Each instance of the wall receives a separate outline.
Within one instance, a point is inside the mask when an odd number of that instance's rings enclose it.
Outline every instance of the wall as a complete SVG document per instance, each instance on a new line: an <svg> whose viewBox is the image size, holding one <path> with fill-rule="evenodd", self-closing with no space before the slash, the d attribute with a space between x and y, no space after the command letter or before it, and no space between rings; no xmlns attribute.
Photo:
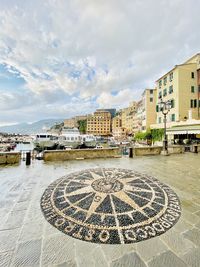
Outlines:
<svg viewBox="0 0 200 267"><path fill-rule="evenodd" d="M162 147L156 146L152 147L137 147L133 148L133 154L136 156L153 155L157 155L161 153Z"/></svg>
<svg viewBox="0 0 200 267"><path fill-rule="evenodd" d="M21 157L21 153L17 152L0 152L0 164L15 164L20 162Z"/></svg>
<svg viewBox="0 0 200 267"><path fill-rule="evenodd" d="M184 153L184 149L185 151L184 146L180 145L176 145L168 147L168 150L169 154L177 154Z"/></svg>
<svg viewBox="0 0 200 267"><path fill-rule="evenodd" d="M63 150L57 151L59 150L48 151L44 151L44 161L62 161L66 160L83 159L103 158L110 158L121 157L119 148L110 148L106 149L77 149L67 150Z"/></svg>

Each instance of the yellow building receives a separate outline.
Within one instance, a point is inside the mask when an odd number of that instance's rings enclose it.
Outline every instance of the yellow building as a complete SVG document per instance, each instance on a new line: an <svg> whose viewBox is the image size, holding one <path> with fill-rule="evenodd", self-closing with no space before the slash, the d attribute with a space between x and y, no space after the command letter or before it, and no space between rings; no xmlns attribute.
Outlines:
<svg viewBox="0 0 200 267"><path fill-rule="evenodd" d="M118 128L122 127L122 123L121 116L119 115L115 117L112 119L112 130Z"/></svg>
<svg viewBox="0 0 200 267"><path fill-rule="evenodd" d="M67 128L73 128L77 127L75 118L68 118L70 119L65 119L64 122L64 127Z"/></svg>
<svg viewBox="0 0 200 267"><path fill-rule="evenodd" d="M157 96L156 89L145 89L142 95L141 108L141 118L140 116L141 122L141 129L139 130L146 131L149 127L150 129L150 125L156 123L156 98Z"/></svg>
<svg viewBox="0 0 200 267"><path fill-rule="evenodd" d="M99 109L92 115L88 115L87 120L87 132L88 134L92 134L98 136L107 136L111 135L111 116L110 112L103 110Z"/></svg>
<svg viewBox="0 0 200 267"><path fill-rule="evenodd" d="M83 120L87 120L87 115L78 115L80 116L76 116L72 118L66 119L64 121L64 127L67 128L77 128L78 126L78 121Z"/></svg>
<svg viewBox="0 0 200 267"><path fill-rule="evenodd" d="M134 132L135 126L134 124L137 110L137 103L138 102L134 101L130 103L129 107L122 109L121 112L122 127L126 129L127 134L132 134Z"/></svg>
<svg viewBox="0 0 200 267"><path fill-rule="evenodd" d="M157 80L157 103L159 103L161 99L164 101L171 100L171 108L167 116L167 121L169 126L175 124L172 122L178 122L187 120L190 116L190 119L200 119L199 112L200 100L199 102L200 80L200 54L195 55L182 64L176 66ZM163 115L157 106L157 121L158 127L162 127L163 123Z"/></svg>

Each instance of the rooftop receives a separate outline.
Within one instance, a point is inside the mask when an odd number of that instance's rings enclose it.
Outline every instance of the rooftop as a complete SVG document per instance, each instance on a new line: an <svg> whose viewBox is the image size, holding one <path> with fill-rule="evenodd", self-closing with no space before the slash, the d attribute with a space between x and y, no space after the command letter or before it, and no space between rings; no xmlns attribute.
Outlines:
<svg viewBox="0 0 200 267"><path fill-rule="evenodd" d="M29 267L36 266L63 267L65 266L74 267L78 266L83 267L97 267L101 266L105 267L130 266L152 267L169 266L183 267L190 266L200 266L200 199L199 195L200 187L200 154L185 153L180 155L171 155L168 157L161 156L113 159L104 159L75 161L71 161L59 163L44 163L41 161L33 161L31 166L26 167L24 161L18 166L8 166L0 167L0 266L24 266ZM45 189L54 181L64 175L85 169L96 168L96 167L129 169L153 176L174 190L180 199L182 208L182 214L178 222L170 229L162 235L138 243L114 245L98 244L79 240L71 237L61 232L49 224L45 219L40 208L40 203L41 197Z"/></svg>

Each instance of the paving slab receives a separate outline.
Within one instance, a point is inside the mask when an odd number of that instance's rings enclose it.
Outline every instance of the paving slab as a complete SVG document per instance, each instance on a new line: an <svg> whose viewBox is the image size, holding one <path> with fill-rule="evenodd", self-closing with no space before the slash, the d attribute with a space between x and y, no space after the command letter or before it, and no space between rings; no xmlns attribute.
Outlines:
<svg viewBox="0 0 200 267"><path fill-rule="evenodd" d="M179 233L172 229L170 229L167 233L161 236L160 238L175 254L180 255L178 254L183 254L190 250L191 249L195 248L195 244L191 242L192 241L186 239Z"/></svg>
<svg viewBox="0 0 200 267"><path fill-rule="evenodd" d="M75 258L75 249L73 243L73 242L69 237L59 233L59 234L45 238L43 241L42 253L42 257L41 262L42 266L46 266L53 265L61 264L64 262L72 261L73 262Z"/></svg>
<svg viewBox="0 0 200 267"><path fill-rule="evenodd" d="M20 243L16 251L15 252L14 257L12 262L12 266L15 267L23 267L21 266L28 267L32 267L39 266L40 262L41 250L41 240L32 240L34 241L29 241L22 243Z"/></svg>
<svg viewBox="0 0 200 267"><path fill-rule="evenodd" d="M148 266L151 267L188 267L188 265L184 262L172 252L170 251L168 251L163 253L158 256L154 257L149 263L148 261Z"/></svg>
<svg viewBox="0 0 200 267"><path fill-rule="evenodd" d="M198 246L200 246L200 229L194 228L190 230L189 230L184 233L183 232L183 236L187 239L191 241Z"/></svg>
<svg viewBox="0 0 200 267"><path fill-rule="evenodd" d="M117 260L113 261L110 266L113 267L123 267L121 266L131 267L135 266L140 267L147 267L145 263L144 263L136 252L132 252L134 253L130 253L125 255Z"/></svg>
<svg viewBox="0 0 200 267"><path fill-rule="evenodd" d="M0 267L9 267L11 262L13 251L5 251L7 252L0 253Z"/></svg>
<svg viewBox="0 0 200 267"><path fill-rule="evenodd" d="M7 251L15 249L16 244L19 237L20 232L19 229L14 229L10 230L4 230L0 231L0 252Z"/></svg>
<svg viewBox="0 0 200 267"><path fill-rule="evenodd" d="M152 258L161 253L168 250L168 247L159 239L161 238L154 238L152 239L144 241L146 242L141 242L137 244L137 252L144 261L148 261Z"/></svg>
<svg viewBox="0 0 200 267"><path fill-rule="evenodd" d="M199 267L200 265L200 247L198 248L196 248L189 251L182 257L185 262L191 267Z"/></svg>

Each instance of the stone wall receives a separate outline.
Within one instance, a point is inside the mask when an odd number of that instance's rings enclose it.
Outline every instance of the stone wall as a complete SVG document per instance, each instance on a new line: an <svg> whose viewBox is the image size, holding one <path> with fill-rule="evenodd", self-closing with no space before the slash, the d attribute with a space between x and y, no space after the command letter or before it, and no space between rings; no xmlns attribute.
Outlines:
<svg viewBox="0 0 200 267"><path fill-rule="evenodd" d="M192 152L200 152L200 144L193 144L195 145L191 145L190 150Z"/></svg>
<svg viewBox="0 0 200 267"><path fill-rule="evenodd" d="M176 145L172 146L169 146L168 149L169 154L179 154L184 153L185 150L183 145Z"/></svg>
<svg viewBox="0 0 200 267"><path fill-rule="evenodd" d="M44 161L61 161L79 159L108 158L110 158L121 157L120 150L119 148L108 148L106 149L82 149L62 150L58 150L44 151Z"/></svg>
<svg viewBox="0 0 200 267"><path fill-rule="evenodd" d="M21 157L21 153L17 152L0 152L0 164L15 164L20 162Z"/></svg>
<svg viewBox="0 0 200 267"><path fill-rule="evenodd" d="M161 153L162 147L158 146L152 146L147 147L134 147L133 150L133 154L136 156L153 155L157 155Z"/></svg>

